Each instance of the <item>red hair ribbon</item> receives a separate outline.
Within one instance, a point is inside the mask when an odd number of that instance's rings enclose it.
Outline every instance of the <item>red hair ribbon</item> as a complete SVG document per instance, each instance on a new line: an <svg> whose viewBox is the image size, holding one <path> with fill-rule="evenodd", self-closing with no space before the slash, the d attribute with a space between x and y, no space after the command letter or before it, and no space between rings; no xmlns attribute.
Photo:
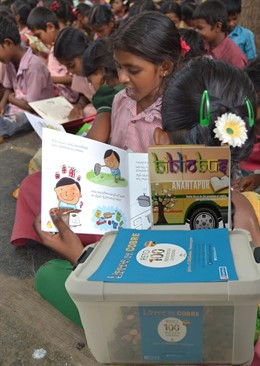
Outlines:
<svg viewBox="0 0 260 366"><path fill-rule="evenodd" d="M51 11L55 11L59 9L60 7L59 3L57 3L59 2L55 0L51 5L50 8Z"/></svg>
<svg viewBox="0 0 260 366"><path fill-rule="evenodd" d="M71 6L71 10L74 17L77 17L78 13L77 9L73 6Z"/></svg>
<svg viewBox="0 0 260 366"><path fill-rule="evenodd" d="M182 56L185 56L186 53L190 51L191 48L190 47L182 38L180 38L181 44L181 52Z"/></svg>

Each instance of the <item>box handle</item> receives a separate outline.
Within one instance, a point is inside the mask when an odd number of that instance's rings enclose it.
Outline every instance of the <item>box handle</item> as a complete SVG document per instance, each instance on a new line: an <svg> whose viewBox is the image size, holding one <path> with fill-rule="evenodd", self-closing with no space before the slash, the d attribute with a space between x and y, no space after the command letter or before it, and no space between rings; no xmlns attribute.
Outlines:
<svg viewBox="0 0 260 366"><path fill-rule="evenodd" d="M73 272L76 269L79 264L84 263L89 256L92 252L94 249L94 247L88 247L90 248L86 248L88 249L84 251L83 252L73 267Z"/></svg>

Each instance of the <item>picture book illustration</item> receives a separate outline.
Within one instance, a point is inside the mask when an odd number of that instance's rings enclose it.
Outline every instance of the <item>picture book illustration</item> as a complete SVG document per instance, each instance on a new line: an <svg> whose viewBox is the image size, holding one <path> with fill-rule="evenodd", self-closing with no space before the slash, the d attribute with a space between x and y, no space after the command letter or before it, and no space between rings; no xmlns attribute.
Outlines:
<svg viewBox="0 0 260 366"><path fill-rule="evenodd" d="M43 119L39 117L28 112L25 112L25 114L27 118L37 134L42 140L42 129L44 128L48 128L63 132L66 132L63 126L54 122Z"/></svg>
<svg viewBox="0 0 260 366"><path fill-rule="evenodd" d="M66 134L49 129L43 129L42 158L42 229L46 231L57 231L49 216L49 211L54 208L60 211L64 220L75 233L88 233L103 234L108 231L131 227L141 229L151 227L151 204L149 195L148 174L148 154L136 154L76 135Z"/></svg>
<svg viewBox="0 0 260 366"><path fill-rule="evenodd" d="M197 145L182 145L177 146L152 146L148 148L149 162L150 193L152 201L153 211L152 217L153 225L160 226L169 225L182 226L188 229L209 229L221 227L229 227L230 208L230 154L229 147L224 146L220 147L209 147Z"/></svg>
<svg viewBox="0 0 260 366"><path fill-rule="evenodd" d="M92 281L137 283L168 283L191 282L213 282L233 280L237 280L237 277L230 245L228 230L219 228L210 230L195 230L191 231L183 230L145 230L123 229L118 232L112 246L99 267L88 279Z"/></svg>

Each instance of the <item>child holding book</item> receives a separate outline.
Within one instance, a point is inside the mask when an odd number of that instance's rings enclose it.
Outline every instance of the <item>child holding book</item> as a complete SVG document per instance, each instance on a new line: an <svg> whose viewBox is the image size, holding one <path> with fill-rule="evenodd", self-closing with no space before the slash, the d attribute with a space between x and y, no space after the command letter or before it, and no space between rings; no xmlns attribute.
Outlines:
<svg viewBox="0 0 260 366"><path fill-rule="evenodd" d="M85 51L89 46L89 42L87 37L81 30L71 27L65 27L58 34L54 47L54 55L58 62L67 69L68 73L72 75L72 80L71 89L79 93L77 101L73 104L73 108L69 115L69 119L79 119L96 113L95 107L91 104L91 100L94 93L94 90L82 73L82 57Z"/></svg>
<svg viewBox="0 0 260 366"><path fill-rule="evenodd" d="M12 17L0 18L0 61L6 65L3 83L5 90L4 94L0 102L0 133L0 137L2 141L6 137L11 136L17 132L31 129L30 124L26 117L24 111L32 112L29 102L45 99L53 97L53 86L49 72L47 68L37 56L33 55L31 48L26 49L21 46L21 39L17 25Z"/></svg>
<svg viewBox="0 0 260 366"><path fill-rule="evenodd" d="M236 66L242 68L246 65L247 59L245 55L241 50L226 34L227 28L227 11L224 4L219 0L208 0L208 1L201 3L195 10L193 14L194 23L194 27L201 35L205 42L205 54L214 58L223 60Z"/></svg>
<svg viewBox="0 0 260 366"><path fill-rule="evenodd" d="M162 109L162 128L157 128L154 132L154 143L159 145L176 144L204 144L210 146L220 146L226 137L231 150L232 162L236 168L237 160L242 159L250 152L254 139L254 122L251 115L256 105L255 92L252 84L243 71L225 63L205 58L191 60L183 69L176 72L167 87L163 96ZM37 290L43 297L79 325L80 319L77 310L66 291L64 284L72 268L68 261L53 260L40 268L36 275L35 285ZM49 213L54 223L59 230L59 234L55 235L41 231L40 216L35 220L35 229L45 245L54 250L74 264L82 252L83 246L78 237L62 222L59 212L55 210ZM239 193L232 192L232 200L235 206L234 219L234 228L243 228L249 230L253 238L254 244L259 246L260 231L256 216L247 200ZM233 139L223 128L219 134L218 120L228 121L226 110L233 112L237 119L236 131L244 133L237 133L238 140ZM203 95L206 89L209 99L204 113ZM230 90L238 91L235 99ZM208 126L202 125L204 119ZM60 299L56 294L58 290L60 294Z"/></svg>
<svg viewBox="0 0 260 366"><path fill-rule="evenodd" d="M72 76L68 74L66 67L60 64L54 55L54 46L57 36L59 32L59 25L57 17L54 12L44 7L36 7L31 11L27 20L27 24L34 36L38 37L42 42L50 48L49 54L48 55L47 66L51 74L52 80L55 86L57 95L61 95L65 97L68 101L72 103L76 102L79 94L71 89Z"/></svg>
<svg viewBox="0 0 260 366"><path fill-rule="evenodd" d="M161 97L168 79L174 68L181 58L181 46L179 34L173 22L165 15L155 12L146 12L130 19L120 28L113 41L113 46L118 72L119 82L126 88L115 95L112 106L111 123L110 144L122 148L137 152L147 152L148 146L153 143L153 132L155 128L161 126ZM24 245L29 240L41 241L32 228L33 222L41 207L40 203L41 181L40 175L36 174L26 177L21 186L17 203L16 216L11 239L11 243L15 245ZM86 235L81 238L87 244L91 242L91 235Z"/></svg>

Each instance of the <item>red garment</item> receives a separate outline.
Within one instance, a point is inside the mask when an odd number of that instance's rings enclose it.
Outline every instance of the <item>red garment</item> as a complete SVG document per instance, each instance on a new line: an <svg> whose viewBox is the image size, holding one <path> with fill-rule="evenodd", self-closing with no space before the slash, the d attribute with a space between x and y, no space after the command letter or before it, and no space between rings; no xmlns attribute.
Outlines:
<svg viewBox="0 0 260 366"><path fill-rule="evenodd" d="M239 163L240 168L245 170L249 172L253 172L256 170L260 170L260 135L258 136L256 136L256 141L254 145L253 150L247 159L244 160Z"/></svg>
<svg viewBox="0 0 260 366"><path fill-rule="evenodd" d="M16 246L20 246L25 245L28 241L32 240L41 243L41 240L36 233L33 227L33 223L37 214L41 211L41 171L36 173L28 176L23 180L21 185L17 202L15 219L11 237L11 244ZM84 234L86 235L80 234L78 236L82 242L84 246L98 241L102 238L100 235Z"/></svg>
<svg viewBox="0 0 260 366"><path fill-rule="evenodd" d="M205 46L206 51L206 55L212 56L215 59L220 59L240 68L244 68L247 63L247 59L245 55L241 49L227 36L226 36L220 44L212 49L211 48L210 50L208 45Z"/></svg>

